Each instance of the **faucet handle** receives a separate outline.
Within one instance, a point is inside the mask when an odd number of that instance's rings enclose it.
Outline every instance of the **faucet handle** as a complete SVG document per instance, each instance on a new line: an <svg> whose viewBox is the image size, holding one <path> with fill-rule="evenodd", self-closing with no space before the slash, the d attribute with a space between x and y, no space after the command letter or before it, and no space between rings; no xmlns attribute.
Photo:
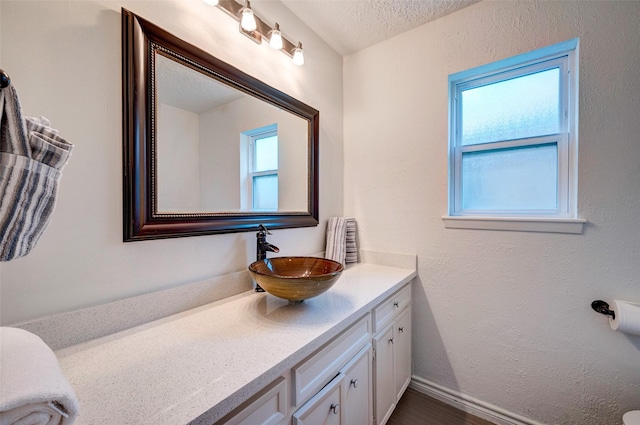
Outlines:
<svg viewBox="0 0 640 425"><path fill-rule="evenodd" d="M259 224L259 228L258 233L261 234L266 235L270 235L271 233L263 224Z"/></svg>

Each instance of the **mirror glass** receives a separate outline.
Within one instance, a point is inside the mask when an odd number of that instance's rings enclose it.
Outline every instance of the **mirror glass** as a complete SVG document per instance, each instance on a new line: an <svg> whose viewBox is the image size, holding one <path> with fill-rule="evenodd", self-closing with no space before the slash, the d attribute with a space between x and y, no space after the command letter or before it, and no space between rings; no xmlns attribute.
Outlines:
<svg viewBox="0 0 640 425"><path fill-rule="evenodd" d="M256 230L260 223L271 229L314 226L318 224L318 150L319 114L317 110L273 88L174 36L123 8L123 37L124 199L124 241Z"/></svg>
<svg viewBox="0 0 640 425"><path fill-rule="evenodd" d="M308 203L308 120L251 96L156 52L155 66L157 98L156 118L157 122L157 209L159 213L203 212L278 211L305 211Z"/></svg>

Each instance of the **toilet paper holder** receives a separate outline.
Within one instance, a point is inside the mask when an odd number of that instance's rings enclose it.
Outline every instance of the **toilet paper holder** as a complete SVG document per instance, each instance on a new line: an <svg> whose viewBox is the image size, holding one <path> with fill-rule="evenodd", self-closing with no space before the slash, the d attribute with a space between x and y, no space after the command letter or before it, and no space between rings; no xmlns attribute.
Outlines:
<svg viewBox="0 0 640 425"><path fill-rule="evenodd" d="M615 319L615 312L609 309L609 305L607 302L600 300L596 300L591 303L591 305L592 309L599 313L606 315L612 316L612 319Z"/></svg>

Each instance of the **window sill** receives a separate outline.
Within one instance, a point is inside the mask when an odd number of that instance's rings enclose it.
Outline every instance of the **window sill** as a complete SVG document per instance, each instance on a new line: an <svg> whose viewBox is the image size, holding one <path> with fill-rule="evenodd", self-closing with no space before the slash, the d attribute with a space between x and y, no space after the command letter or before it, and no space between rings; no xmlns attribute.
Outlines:
<svg viewBox="0 0 640 425"><path fill-rule="evenodd" d="M499 217L457 216L443 216L442 219L446 228L488 230L511 231L538 232L557 233L582 234L585 219L562 218Z"/></svg>

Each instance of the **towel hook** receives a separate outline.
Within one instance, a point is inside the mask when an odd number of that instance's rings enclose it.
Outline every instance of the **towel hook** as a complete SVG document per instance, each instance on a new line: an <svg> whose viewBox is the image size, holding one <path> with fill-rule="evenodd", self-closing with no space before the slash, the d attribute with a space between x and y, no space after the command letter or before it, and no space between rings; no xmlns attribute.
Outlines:
<svg viewBox="0 0 640 425"><path fill-rule="evenodd" d="M9 76L4 70L0 69L0 88L5 88L9 86L11 82Z"/></svg>
<svg viewBox="0 0 640 425"><path fill-rule="evenodd" d="M593 301L591 305L592 309L599 313L612 316L612 319L615 319L615 312L609 309L609 305L607 302L600 300L595 300L597 301Z"/></svg>

